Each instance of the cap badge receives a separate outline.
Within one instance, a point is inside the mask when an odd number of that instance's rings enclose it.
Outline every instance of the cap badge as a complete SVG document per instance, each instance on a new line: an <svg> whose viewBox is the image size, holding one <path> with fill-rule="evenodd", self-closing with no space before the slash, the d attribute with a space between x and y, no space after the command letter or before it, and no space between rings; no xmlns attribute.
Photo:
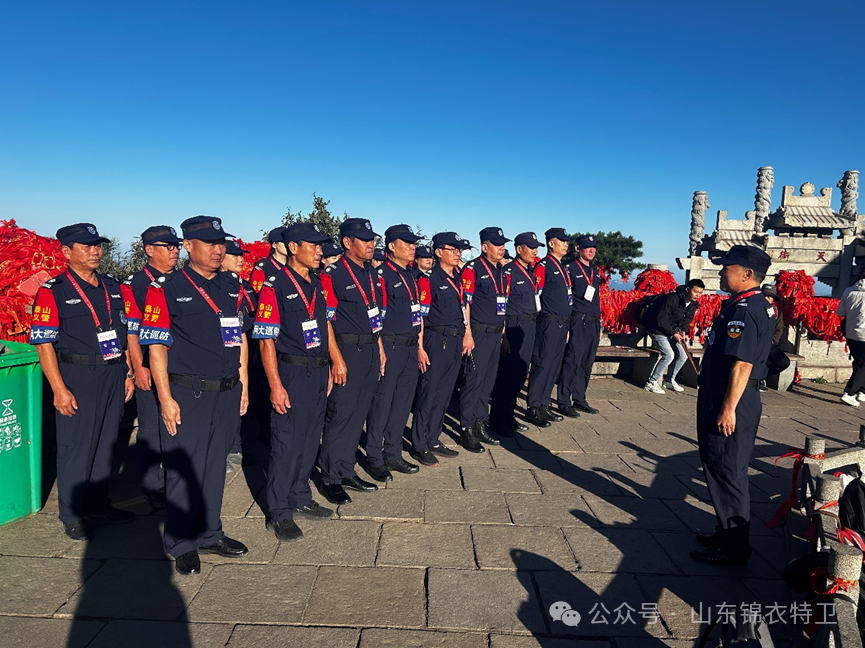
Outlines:
<svg viewBox="0 0 865 648"><path fill-rule="evenodd" d="M214 220L213 222L212 220L212 225L215 230L219 231L221 228L220 222L216 220Z"/></svg>
<svg viewBox="0 0 865 648"><path fill-rule="evenodd" d="M315 224L313 224L313 230L320 233L319 227Z"/></svg>
<svg viewBox="0 0 865 648"><path fill-rule="evenodd" d="M367 229L371 230L371 226L369 222L368 221L364 223L366 229Z"/></svg>
<svg viewBox="0 0 865 648"><path fill-rule="evenodd" d="M176 231L173 227L169 227L169 230L172 236L176 236Z"/></svg>
<svg viewBox="0 0 865 648"><path fill-rule="evenodd" d="M498 229L500 230L497 230L498 237L499 236L503 236L502 230Z"/></svg>
<svg viewBox="0 0 865 648"><path fill-rule="evenodd" d="M89 233L93 235L96 235L96 231L95 227L91 226L87 226L87 228L86 228Z"/></svg>

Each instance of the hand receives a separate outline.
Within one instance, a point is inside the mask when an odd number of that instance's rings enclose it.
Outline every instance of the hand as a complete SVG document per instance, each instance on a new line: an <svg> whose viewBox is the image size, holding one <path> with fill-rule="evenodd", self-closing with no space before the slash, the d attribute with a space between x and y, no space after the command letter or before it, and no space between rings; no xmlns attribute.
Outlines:
<svg viewBox="0 0 865 648"><path fill-rule="evenodd" d="M333 376L331 372L328 372L328 379L327 396L329 396L332 390L333 384L334 384L333 380Z"/></svg>
<svg viewBox="0 0 865 648"><path fill-rule="evenodd" d="M276 389L271 389L270 401L273 408L278 414L285 414L287 410L291 408L289 397L286 390L281 385Z"/></svg>
<svg viewBox="0 0 865 648"><path fill-rule="evenodd" d="M466 333L463 340L462 353L463 355L467 355L471 353L474 348L475 344L470 329L467 329Z"/></svg>
<svg viewBox="0 0 865 648"><path fill-rule="evenodd" d="M54 406L58 411L62 415L70 417L73 416L78 408L76 399L69 389L64 389L61 391L55 392L54 399Z"/></svg>
<svg viewBox="0 0 865 648"><path fill-rule="evenodd" d="M135 384L133 378L126 378L124 387L125 395L125 402L129 402L135 392Z"/></svg>
<svg viewBox="0 0 865 648"><path fill-rule="evenodd" d="M418 353L418 357L419 369L421 373L425 373L430 363L428 355L423 347L419 347Z"/></svg>
<svg viewBox="0 0 865 648"><path fill-rule="evenodd" d="M161 402L162 417L168 431L169 435L174 436L177 434L177 426L181 424L181 417L180 408L177 402L169 397Z"/></svg>
<svg viewBox="0 0 865 648"><path fill-rule="evenodd" d="M380 352L380 376L383 377L385 372L385 368L387 357L386 359L386 354Z"/></svg>
<svg viewBox="0 0 865 648"><path fill-rule="evenodd" d="M242 392L240 404L240 414L241 416L245 415L248 409L249 401L248 389L247 385L242 383Z"/></svg>
<svg viewBox="0 0 865 648"><path fill-rule="evenodd" d="M507 337L503 337L500 350L500 354L502 357L507 356L510 352L510 345Z"/></svg>
<svg viewBox="0 0 865 648"><path fill-rule="evenodd" d="M134 370L134 376L135 384L139 389L147 391L151 390L151 373L149 369L142 366Z"/></svg>
<svg viewBox="0 0 865 648"><path fill-rule="evenodd" d="M734 433L736 424L736 415L734 409L723 408L717 418L717 426L719 431L723 436L728 437Z"/></svg>
<svg viewBox="0 0 865 648"><path fill-rule="evenodd" d="M347 367L344 360L340 359L337 361L333 362L331 370L331 375L333 383L337 385L343 386L346 384L347 374Z"/></svg>

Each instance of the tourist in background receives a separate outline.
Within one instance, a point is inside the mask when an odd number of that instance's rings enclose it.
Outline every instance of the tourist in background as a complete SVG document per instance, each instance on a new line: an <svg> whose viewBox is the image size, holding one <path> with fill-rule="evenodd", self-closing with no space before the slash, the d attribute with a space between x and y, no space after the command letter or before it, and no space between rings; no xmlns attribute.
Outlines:
<svg viewBox="0 0 865 648"><path fill-rule="evenodd" d="M851 406L859 407L859 400L865 400L862 391L865 386L865 267L858 274L856 283L845 290L840 300L836 312L841 318L841 329L846 339L852 362L853 371L841 397L842 401Z"/></svg>

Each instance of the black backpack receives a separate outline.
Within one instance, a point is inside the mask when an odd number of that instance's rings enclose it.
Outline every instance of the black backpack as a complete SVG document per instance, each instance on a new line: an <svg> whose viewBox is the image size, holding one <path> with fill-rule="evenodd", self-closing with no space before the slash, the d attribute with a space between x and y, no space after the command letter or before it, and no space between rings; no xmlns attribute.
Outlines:
<svg viewBox="0 0 865 648"><path fill-rule="evenodd" d="M670 293L659 293L661 294L650 295L643 298L638 305L635 311L635 319L637 323L646 328L654 323L654 317L661 302L661 297L665 297Z"/></svg>
<svg viewBox="0 0 865 648"><path fill-rule="evenodd" d="M839 500L839 516L842 526L855 531L861 535L865 532L865 483L860 479L855 479L848 484Z"/></svg>

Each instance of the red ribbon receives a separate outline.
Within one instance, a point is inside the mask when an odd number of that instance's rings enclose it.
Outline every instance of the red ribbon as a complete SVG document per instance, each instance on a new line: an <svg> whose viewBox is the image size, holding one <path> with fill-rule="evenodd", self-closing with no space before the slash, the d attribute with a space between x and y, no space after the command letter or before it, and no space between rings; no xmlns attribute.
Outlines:
<svg viewBox="0 0 865 648"><path fill-rule="evenodd" d="M822 453L817 455L806 455L804 449L792 448L786 453L781 455L775 460L774 465L777 466L778 460L789 457L794 458L791 493L787 500L780 505L771 519L766 523L766 527L773 528L781 525L784 523L787 512L795 506L797 499L797 488L799 472L804 463L806 458L821 460L826 456Z"/></svg>
<svg viewBox="0 0 865 648"><path fill-rule="evenodd" d="M810 580L812 592L820 596L830 595L842 590L846 592L858 584L858 580L849 580L837 578L829 574L827 568L823 567L818 567L812 571Z"/></svg>

